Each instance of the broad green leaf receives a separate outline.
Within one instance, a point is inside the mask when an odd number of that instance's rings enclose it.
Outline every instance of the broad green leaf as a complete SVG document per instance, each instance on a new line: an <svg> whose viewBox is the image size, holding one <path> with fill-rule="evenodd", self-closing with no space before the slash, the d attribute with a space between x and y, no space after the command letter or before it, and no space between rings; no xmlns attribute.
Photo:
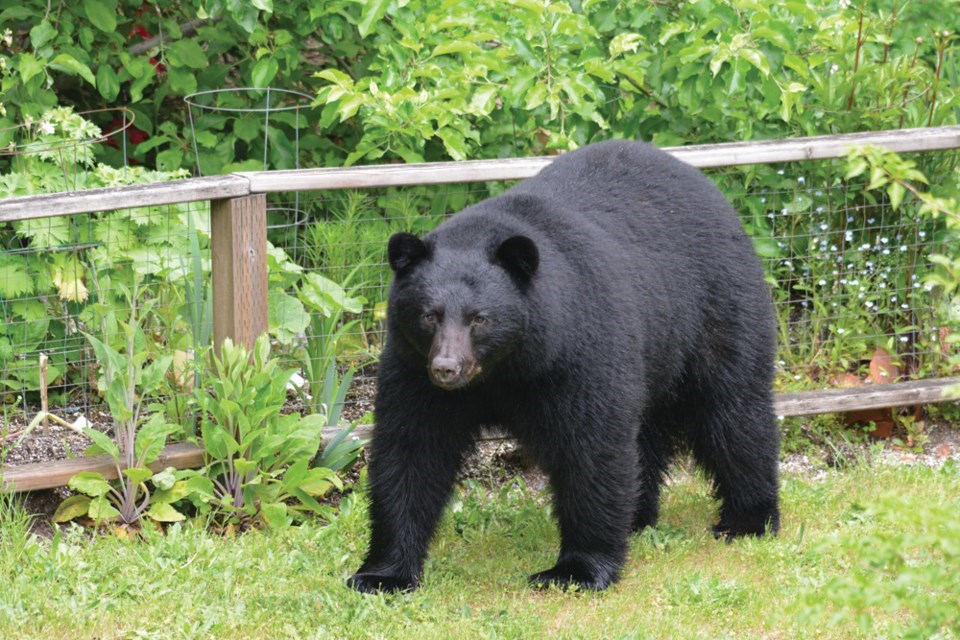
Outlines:
<svg viewBox="0 0 960 640"><path fill-rule="evenodd" d="M177 477L173 467L169 467L154 475L151 479L152 484L159 490L169 490L177 484ZM186 485L186 480L181 482Z"/></svg>
<svg viewBox="0 0 960 640"><path fill-rule="evenodd" d="M185 520L185 516L168 503L160 502L153 502L146 513L146 516L157 522L177 522Z"/></svg>
<svg viewBox="0 0 960 640"><path fill-rule="evenodd" d="M313 496L319 497L324 495L331 487L335 486L339 489L342 489L342 482L335 472L325 467L317 467L310 469L307 475L298 485L299 489Z"/></svg>
<svg viewBox="0 0 960 640"><path fill-rule="evenodd" d="M41 48L56 36L57 32L55 28L47 20L43 20L30 30L30 43L35 51Z"/></svg>
<svg viewBox="0 0 960 640"><path fill-rule="evenodd" d="M123 470L123 475L127 477L133 485L139 485L152 477L153 473L150 469L138 467L134 468L128 468Z"/></svg>
<svg viewBox="0 0 960 640"><path fill-rule="evenodd" d="M364 94L360 93L356 93L347 96L340 102L337 110L339 114L341 123L352 117L356 114L360 107L367 103L370 99Z"/></svg>
<svg viewBox="0 0 960 640"><path fill-rule="evenodd" d="M119 94L119 81L116 73L109 64L101 64L98 68L96 78L96 85L99 92L103 98L111 103Z"/></svg>
<svg viewBox="0 0 960 640"><path fill-rule="evenodd" d="M668 24L661 34L658 40L659 44L663 45L665 44L676 35L686 32L690 29L689 25L683 22L678 21Z"/></svg>
<svg viewBox="0 0 960 640"><path fill-rule="evenodd" d="M315 271L311 271L304 275L304 285L301 291L301 299L310 309L321 312L325 316L329 316L338 311L346 311L350 313L360 313L364 307L362 299L350 296L335 282Z"/></svg>
<svg viewBox="0 0 960 640"><path fill-rule="evenodd" d="M56 218L27 220L14 224L18 236L30 238L32 247L39 249L46 249L61 246L70 243L72 238L72 230L69 219L65 217L54 217ZM74 260L70 264L78 264L78 261Z"/></svg>
<svg viewBox="0 0 960 640"><path fill-rule="evenodd" d="M251 73L251 79L254 87L261 88L268 88L280 69L277 60L271 56L265 56L256 62L253 66Z"/></svg>
<svg viewBox="0 0 960 640"><path fill-rule="evenodd" d="M78 75L88 82L91 86L96 86L96 79L89 67L72 56L68 54L59 54L49 63L50 67L60 71L66 72L72 75Z"/></svg>
<svg viewBox="0 0 960 640"><path fill-rule="evenodd" d="M298 300L282 291L270 291L268 295L268 315L270 331L283 343L287 344L306 329L310 322L310 316L304 309L303 304Z"/></svg>
<svg viewBox="0 0 960 640"><path fill-rule="evenodd" d="M234 132L238 138L248 143L262 136L262 122L263 118L244 118L242 117L234 121Z"/></svg>
<svg viewBox="0 0 960 640"><path fill-rule="evenodd" d="M287 516L287 505L281 502L275 502L271 503L263 503L261 507L261 514L265 522L272 528L285 528L291 523L291 519Z"/></svg>
<svg viewBox="0 0 960 640"><path fill-rule="evenodd" d="M22 53L16 59L15 67L19 72L21 78L21 82L25 84L31 80L35 76L43 73L44 68L40 61L32 54L28 53Z"/></svg>
<svg viewBox="0 0 960 640"><path fill-rule="evenodd" d="M357 26L361 38L365 38L373 29L375 24L383 18L388 8L390 0L364 0L360 19Z"/></svg>
<svg viewBox="0 0 960 640"><path fill-rule="evenodd" d="M640 35L635 33L620 33L611 40L609 47L609 54L611 58L615 58L627 52L635 52L642 42L644 38Z"/></svg>
<svg viewBox="0 0 960 640"><path fill-rule="evenodd" d="M161 453L169 435L178 429L177 425L165 423L163 413L157 413L152 416L139 430L135 437L135 456L139 464L149 464L158 458Z"/></svg>
<svg viewBox="0 0 960 640"><path fill-rule="evenodd" d="M183 39L177 41L170 45L167 51L167 57L170 62L176 66L185 67L196 70L205 69L208 65L208 61L206 53L197 41L193 39Z"/></svg>
<svg viewBox="0 0 960 640"><path fill-rule="evenodd" d="M742 48L737 51L737 55L748 62L762 72L765 76L770 74L770 68L765 56L758 50L750 48Z"/></svg>
<svg viewBox="0 0 960 640"><path fill-rule="evenodd" d="M237 458L233 460L233 464L236 471L241 474L245 474L258 470L258 462L241 458Z"/></svg>
<svg viewBox="0 0 960 640"><path fill-rule="evenodd" d="M84 0L83 3L84 10L91 23L98 29L106 33L112 33L116 31L117 24L116 9L116 4L115 0Z"/></svg>
<svg viewBox="0 0 960 640"><path fill-rule="evenodd" d="M887 188L887 192L890 199L890 203L891 207L894 211L898 210L906 194L906 188L898 181L892 181Z"/></svg>
<svg viewBox="0 0 960 640"><path fill-rule="evenodd" d="M9 300L18 298L26 294L32 293L34 289L34 283L26 268L26 258L19 256L8 255L0 252L0 271L3 275L0 279L0 296Z"/></svg>
<svg viewBox="0 0 960 640"><path fill-rule="evenodd" d="M155 391L163 381L170 366L173 360L173 355L169 354L160 356L148 365L143 368L140 375L139 387L142 394L147 395Z"/></svg>
<svg viewBox="0 0 960 640"><path fill-rule="evenodd" d="M110 489L109 483L104 479L103 475L97 472L80 472L72 477L68 482L68 487L73 490L95 498L106 495Z"/></svg>
<svg viewBox="0 0 960 640"><path fill-rule="evenodd" d="M84 427L83 431L87 436L91 438L94 442L103 452L108 454L116 460L120 460L120 452L118 447L114 441L108 436L90 427Z"/></svg>
<svg viewBox="0 0 960 640"><path fill-rule="evenodd" d="M67 498L62 502L58 506L51 519L54 522L60 523L69 521L76 518L87 514L91 498L85 495L74 495Z"/></svg>
<svg viewBox="0 0 960 640"><path fill-rule="evenodd" d="M99 497L92 500L89 505L88 512L89 516L96 521L110 520L118 517L121 513L104 497Z"/></svg>
<svg viewBox="0 0 960 640"><path fill-rule="evenodd" d="M440 56L455 53L474 52L482 50L476 43L462 40L451 40L442 43L433 49L431 56Z"/></svg>

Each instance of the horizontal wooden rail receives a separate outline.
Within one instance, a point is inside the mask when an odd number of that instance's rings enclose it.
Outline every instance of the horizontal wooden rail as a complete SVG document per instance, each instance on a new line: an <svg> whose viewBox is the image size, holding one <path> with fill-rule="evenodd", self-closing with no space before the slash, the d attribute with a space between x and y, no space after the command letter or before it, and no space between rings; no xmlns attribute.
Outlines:
<svg viewBox="0 0 960 640"><path fill-rule="evenodd" d="M118 475L113 459L107 455L94 456L9 466L2 470L2 488L15 492L22 492L66 486L70 479L79 472L98 472L108 479L116 479ZM166 446L157 460L149 465L152 470L158 471L171 467L176 469L195 468L203 466L204 458L202 450L192 443L174 443ZM322 440L325 444L341 431L341 427L324 427ZM354 436L361 438L369 438L371 426L360 425L355 429Z"/></svg>
<svg viewBox="0 0 960 640"><path fill-rule="evenodd" d="M788 417L916 405L950 402L960 399L960 378L954 377L894 383L877 384L854 387L784 394L777 395L775 402L775 411L780 416Z"/></svg>
<svg viewBox="0 0 960 640"><path fill-rule="evenodd" d="M553 160L553 156L511 159L409 164L399 164L239 173L141 185L0 199L0 223L73 214L239 197L259 193L366 188L512 180L533 176ZM939 127L845 134L789 139L664 148L666 152L696 167L704 168L825 159L842 157L849 149L867 144L884 147L899 152L921 152L960 148L960 126Z"/></svg>
<svg viewBox="0 0 960 640"><path fill-rule="evenodd" d="M251 189L255 192L299 191L476 182L522 179L535 175L552 161L553 157L526 158L434 163L384 165L238 173L250 181ZM743 142L666 148L662 150L697 168L707 168L835 158L842 157L852 148L867 145L881 146L897 152L919 152L960 148L960 126L939 127L832 135L790 139Z"/></svg>
<svg viewBox="0 0 960 640"><path fill-rule="evenodd" d="M948 402L960 399L960 378L945 378L796 393L777 394L773 407L778 416L787 417L880 408ZM110 479L117 478L116 466L108 455L11 466L4 469L3 484L6 489L21 492L65 486L73 475L82 471L96 471ZM180 469L203 466L203 453L195 444L179 443L167 446L158 460L149 466L156 471L169 467ZM367 440L372 435L372 425L361 425L355 428L353 436ZM323 441L328 442L339 432L340 427L324 428ZM487 439L505 438L504 434L494 430L486 434Z"/></svg>

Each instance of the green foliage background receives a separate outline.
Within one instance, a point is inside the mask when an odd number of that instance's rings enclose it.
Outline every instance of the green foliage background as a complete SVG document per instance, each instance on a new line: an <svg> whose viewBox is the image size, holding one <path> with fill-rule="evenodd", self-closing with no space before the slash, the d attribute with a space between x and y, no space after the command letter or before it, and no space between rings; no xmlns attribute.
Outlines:
<svg viewBox="0 0 960 640"><path fill-rule="evenodd" d="M39 139L37 123L59 105L108 111L86 115L106 133L115 127L121 105L135 115L134 128L80 160L89 187L119 179L104 172L132 163L161 172L203 167L203 172L554 154L605 138L636 138L664 146L953 124L960 122L960 81L956 31L960 24L960 0L793 0L777 3L748 0L461 0L228 1L224 0L92 0L55 4L30 0L0 9L0 149ZM954 299L919 286L935 270L926 253L950 254L958 238L942 219L920 214L916 197L896 180L880 193L849 177L841 162L731 168L711 174L734 202L766 263L780 311L784 364L822 382L829 373L860 368L875 347L928 354L943 351L920 325L948 322ZM175 305L156 334L176 337L180 349L207 343L199 334L209 302L202 289L206 232L199 217L187 209L177 214L116 221L113 213L100 214L93 229L117 224L120 241L85 255L65 249L83 240L66 221L0 227L5 277L0 286L16 329L0 330L0 352L6 347L6 377L32 385L33 363L13 360L12 345L29 346L69 332L50 318L77 313L83 285L94 291L93 277L149 252L154 275ZM338 283L363 292L363 329L375 328L389 275L382 264L382 241L394 230L426 231L448 213L485 195L431 188L334 197L309 211L317 222L304 229L271 232L277 248L306 247L291 260L279 249L270 254L272 333L286 343L331 313L311 270L322 269ZM0 153L0 196L62 190L63 162ZM957 196L956 155L927 154L916 161L939 197ZM193 100L212 107L263 108L268 87L298 92L315 100L287 94L271 105L300 106L280 114L186 110L185 95L217 91ZM887 228L916 244L889 256ZM882 273L920 262L890 288ZM913 359L910 373L930 374L928 363ZM66 355L53 363L60 374L72 366ZM780 194L776 203L754 195L763 192ZM134 180L161 178L148 171ZM843 302L827 308L830 295Z"/></svg>
<svg viewBox="0 0 960 640"><path fill-rule="evenodd" d="M245 87L277 87L318 95L317 107L308 113L303 149L305 165L331 165L384 159L409 161L532 155L611 137L637 138L670 145L957 123L957 56L952 35L960 24L958 0L931 2L794 0L778 4L751 0L715 0L650 2L599 0L353 0L272 2L93 0L52 6L41 0L30 0L0 11L6 35L1 46L0 130L62 103L85 109L124 105L134 110L141 135L132 157L165 170L194 166L193 139L181 97L199 91ZM196 137L204 166L219 167L262 156L262 125L255 117L206 119ZM271 132L269 162L278 169L292 166L290 130ZM263 95L231 95L228 104L260 103ZM165 38L141 52L150 35Z"/></svg>

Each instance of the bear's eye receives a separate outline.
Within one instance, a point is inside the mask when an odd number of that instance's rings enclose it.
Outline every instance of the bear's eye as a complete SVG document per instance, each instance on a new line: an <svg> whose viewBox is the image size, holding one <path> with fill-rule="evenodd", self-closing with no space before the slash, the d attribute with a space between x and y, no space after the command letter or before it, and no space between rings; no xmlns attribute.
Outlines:
<svg viewBox="0 0 960 640"><path fill-rule="evenodd" d="M422 315L423 321L427 324L434 324L438 321L438 316L436 312L428 312Z"/></svg>
<svg viewBox="0 0 960 640"><path fill-rule="evenodd" d="M476 315L471 319L470 324L475 327L484 325L487 321L486 317L482 315Z"/></svg>

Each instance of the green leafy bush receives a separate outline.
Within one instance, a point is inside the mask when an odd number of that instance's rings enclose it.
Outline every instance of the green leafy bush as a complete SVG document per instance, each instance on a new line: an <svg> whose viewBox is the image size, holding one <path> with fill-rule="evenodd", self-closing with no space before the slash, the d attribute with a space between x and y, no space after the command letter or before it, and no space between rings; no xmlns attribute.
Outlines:
<svg viewBox="0 0 960 640"><path fill-rule="evenodd" d="M201 411L201 434L208 465L199 473L203 479L195 484L208 501L231 521L238 523L260 521L271 527L286 527L293 521L294 515L306 512L325 514L328 510L316 500L332 489L342 489L342 484L333 469L309 466L320 447L325 416L314 414L303 417L298 414L281 415L287 396L287 385L294 370L281 370L278 360L270 357L270 344L267 336L260 336L251 352L226 340L221 347L221 355L213 357L215 373L209 387L195 390L196 402Z"/></svg>
<svg viewBox="0 0 960 640"><path fill-rule="evenodd" d="M83 430L95 443L85 451L88 455L107 454L114 460L119 478L113 482L107 481L100 472L81 472L70 479L68 486L79 493L62 502L54 516L54 521L61 522L88 515L94 522L117 521L127 525L135 524L143 518L164 522L182 521L185 517L171 505L174 495L169 491L176 482L171 469L156 475L147 465L158 458L169 436L178 429L178 425L167 423L161 406L150 403L161 387L173 359L173 355L156 355L149 348L141 324L143 316L150 315L152 301L138 302L142 292L135 281L131 289L124 289L129 306L129 320L119 322L125 345L120 351L90 334L86 335L101 367L98 383L114 420L113 438L89 427ZM149 480L154 487L153 494L147 484Z"/></svg>

